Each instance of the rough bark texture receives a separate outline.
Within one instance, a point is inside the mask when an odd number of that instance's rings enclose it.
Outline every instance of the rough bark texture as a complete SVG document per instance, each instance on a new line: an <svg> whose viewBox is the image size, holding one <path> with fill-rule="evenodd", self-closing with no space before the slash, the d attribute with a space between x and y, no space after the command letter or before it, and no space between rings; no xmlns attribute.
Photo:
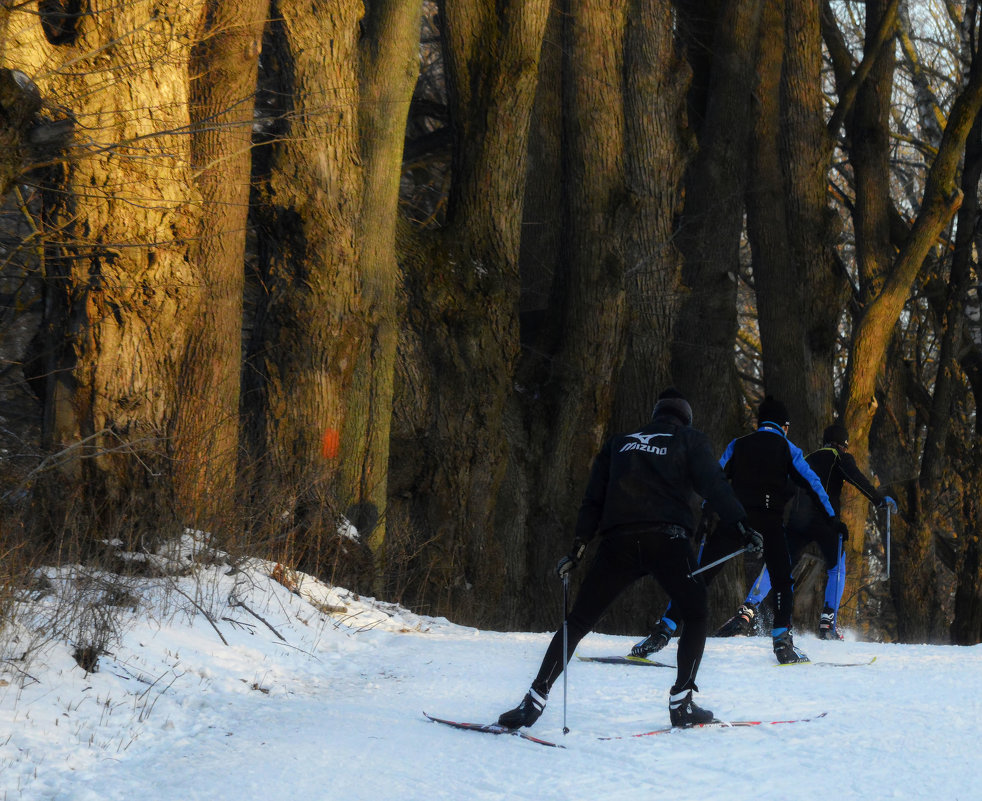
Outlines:
<svg viewBox="0 0 982 801"><path fill-rule="evenodd" d="M672 12L669 2L629 2L624 52L625 163L626 199L619 225L624 255L625 319L624 359L616 384L609 431L631 430L648 420L660 390L674 382L671 373L671 346L679 299L681 256L674 242L675 225L681 208L681 187L690 142L684 112L690 73L676 46L670 23ZM645 629L649 620L661 611L647 582L632 588L605 617L604 628L634 633Z"/></svg>
<svg viewBox="0 0 982 801"><path fill-rule="evenodd" d="M733 353L737 335L736 299L740 241L743 225L743 200L747 178L747 150L750 140L755 103L752 92L760 19L760 2L721 2L705 4L699 1L679 3L679 28L693 74L687 114L699 147L686 172L683 210L678 223L677 241L684 260L682 275L683 292L673 343L672 379L690 399L696 415L696 425L707 432L720 451L734 434L743 430L744 418Z"/></svg>
<svg viewBox="0 0 982 801"><path fill-rule="evenodd" d="M398 514L402 555L389 580L400 583L405 572L412 573L417 587L415 599L433 611L455 608L459 617L472 620L481 610L495 618L499 600L515 601L504 581L507 541L495 536L495 513L507 464L508 439L503 430L506 406L511 397L519 344L518 312L520 292L518 262L529 126L549 3L543 1L496 3L479 0L448 4L442 9L453 134L453 180L446 228L431 243L421 236L406 251L409 320L401 345L403 365L396 407L399 420L392 448L391 496L406 496L406 503L390 507L390 531Z"/></svg>
<svg viewBox="0 0 982 801"><path fill-rule="evenodd" d="M321 572L347 500L336 495L333 483L338 467L339 434L345 422L353 373L367 337L359 275L358 227L361 209L361 174L358 131L358 31L364 4L353 0L325 5L304 0L285 0L274 7L262 58L271 93L279 101L273 139L264 155L256 215L259 243L260 310L252 334L246 386L250 408L258 410L251 432L251 444L259 466L260 484L269 490L269 517L306 569Z"/></svg>
<svg viewBox="0 0 982 801"><path fill-rule="evenodd" d="M671 379L691 400L696 426L707 433L720 454L729 440L745 431L746 419L734 356L737 333L737 277L740 272L740 245L744 224L744 200L748 176L748 152L757 105L754 95L755 61L761 29L761 3L730 0L707 3L696 0L678 3L679 32L693 76L687 104L689 126L698 147L688 161L684 185L684 205L677 223L676 241L683 258L681 294L672 345ZM742 599L747 584L740 558L717 575L710 590L711 621L722 622Z"/></svg>
<svg viewBox="0 0 982 801"><path fill-rule="evenodd" d="M188 343L179 399L180 411L174 430L178 501L189 524L211 531L232 522L239 448L239 413L242 349L244 269L250 183L252 134L257 69L269 0L243 0L233 3L208 0L198 41L193 50L191 68L192 155L195 184L201 196L200 230L193 245L192 256L202 277L202 303Z"/></svg>
<svg viewBox="0 0 982 801"><path fill-rule="evenodd" d="M358 276L363 318L369 336L362 348L354 374L341 441L341 496L347 499L346 514L375 553L380 573L384 566L388 464L394 377L399 325L399 269L396 259L396 230L403 145L408 110L419 69L418 49L422 0L389 0L367 4L361 43L359 121L360 153L363 166L361 211L357 234L359 246Z"/></svg>
<svg viewBox="0 0 982 801"><path fill-rule="evenodd" d="M148 510L169 502L170 436L175 413L179 375L190 326L200 300L200 277L189 257L189 243L197 233L188 137L188 62L200 4L133 2L119 8L93 3L86 14L65 19L68 35L57 37L36 17L30 25L11 26L6 55L44 75L42 91L58 97L81 123L69 164L49 198L46 238L49 295L43 337L48 367L45 438L52 447L74 447L62 471L69 481L58 488L60 499L85 498L89 504L106 503L98 513L105 528L118 523L131 536L136 525L123 521L120 505L133 502Z"/></svg>
<svg viewBox="0 0 982 801"><path fill-rule="evenodd" d="M791 415L793 440L807 452L821 444L821 432L832 420L834 405L832 371L840 310L847 286L843 275L836 273L831 247L830 214L826 192L829 146L824 124L823 102L820 90L821 36L817 6L813 3L768 3L764 29L767 37L760 50L758 97L752 176L747 205L766 391L785 401Z"/></svg>

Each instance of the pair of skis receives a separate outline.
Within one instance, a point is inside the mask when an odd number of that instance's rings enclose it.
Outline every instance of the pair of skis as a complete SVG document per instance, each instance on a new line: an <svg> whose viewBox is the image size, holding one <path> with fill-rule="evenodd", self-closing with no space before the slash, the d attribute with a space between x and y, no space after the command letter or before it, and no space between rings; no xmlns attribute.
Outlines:
<svg viewBox="0 0 982 801"><path fill-rule="evenodd" d="M710 722L683 727L667 727L634 734L599 737L600 740L630 739L683 731L693 729L727 728L765 726L792 723L807 722L825 717L828 712L824 712L812 718L802 718L785 720L735 721L714 720ZM429 720L455 728L499 735L504 734L513 735L537 744L557 748L565 748L565 746L533 736L519 729L512 729L496 724L487 724L459 722L433 716L423 711L424 716Z"/></svg>
<svg viewBox="0 0 982 801"><path fill-rule="evenodd" d="M824 712L814 717L780 720L750 720L732 721L714 720L710 722L686 727L666 727L634 734L603 737L597 738L601 740L630 739L677 732L690 729L752 727L812 721L824 718L828 712ZM564 748L565 746L533 736L519 729L512 729L496 724L461 722L435 717L423 711L424 716L429 720L455 728L499 735L505 734L516 736L534 743L555 748ZM641 657L613 655L615 656L577 656L580 661L613 664L669 668L676 668L673 665ZM806 660L793 663L774 665L778 667L790 667L794 665L809 665L821 667L853 667L869 665L876 661L875 656L868 660L854 662L812 661Z"/></svg>
<svg viewBox="0 0 982 801"><path fill-rule="evenodd" d="M601 656L597 657L577 656L580 661L601 663L658 667L675 668L675 665L660 662L641 657L627 656ZM867 660L852 662L820 661L812 661L807 659L793 663L775 664L776 667L789 667L793 665L809 665L825 667L854 667L870 665L877 660L875 656Z"/></svg>

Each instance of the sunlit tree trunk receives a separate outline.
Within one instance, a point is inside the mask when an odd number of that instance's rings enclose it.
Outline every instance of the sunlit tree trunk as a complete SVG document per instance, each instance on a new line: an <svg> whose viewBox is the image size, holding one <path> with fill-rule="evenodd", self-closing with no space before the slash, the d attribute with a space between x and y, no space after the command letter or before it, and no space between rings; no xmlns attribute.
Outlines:
<svg viewBox="0 0 982 801"><path fill-rule="evenodd" d="M45 219L48 280L51 301L44 324L51 372L47 379L45 440L54 448L72 448L64 464L56 498L68 502L75 497L90 508L97 504L101 535L133 536L140 519L170 512L171 442L179 393L179 379L190 331L201 300L201 277L189 253L198 230L188 123L190 43L195 40L201 3L136 1L122 6L90 3L85 14L22 16L9 29L5 56L38 74L43 93L58 97L80 123L72 151ZM146 523L167 530L166 517Z"/></svg>
<svg viewBox="0 0 982 801"><path fill-rule="evenodd" d="M845 384L845 416L856 461L864 471L869 467L868 435L877 404L877 384L893 329L927 254L960 205L963 197L957 183L957 173L968 135L982 102L982 77L976 61L967 82L952 106L936 156L930 168L920 208L909 235L898 252L893 251L890 239L888 115L893 58L893 49L885 48L857 97L853 120L846 123L850 134L850 158L856 173L857 189L855 221L863 306L854 324L854 337ZM917 589L925 584L924 569L931 573L934 541L926 525L896 528L895 541L900 561L897 580L893 585L899 620L917 621L922 600ZM863 531L866 502L846 493L850 501L843 513L852 531ZM882 9L879 4L867 3L867 30L875 30ZM862 537L850 538L851 563L861 569ZM924 636L923 628L912 622L917 628L902 633L906 638ZM850 573L850 581L860 581L860 576Z"/></svg>
<svg viewBox="0 0 982 801"><path fill-rule="evenodd" d="M192 155L195 184L201 196L200 229L193 242L192 255L202 278L202 302L188 342L182 374L178 416L174 430L177 488L177 499L192 524L213 531L224 521L232 524L239 448L239 407L241 379L244 271L257 69L268 0L246 0L230 3L208 0L204 13L204 24L192 53L191 72Z"/></svg>

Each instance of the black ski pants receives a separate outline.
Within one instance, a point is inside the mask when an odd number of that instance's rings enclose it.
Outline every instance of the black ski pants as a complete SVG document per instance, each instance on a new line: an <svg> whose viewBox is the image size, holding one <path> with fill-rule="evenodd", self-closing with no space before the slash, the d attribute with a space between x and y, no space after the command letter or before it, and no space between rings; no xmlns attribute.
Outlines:
<svg viewBox="0 0 982 801"><path fill-rule="evenodd" d="M646 575L652 575L672 599L685 625L678 644L676 681L672 693L696 688L695 679L703 653L707 631L707 592L701 577L688 578L688 574L695 569L697 561L685 529L678 526L645 526L612 530L604 535L595 557L586 574L567 618L567 654L563 655L563 631L558 629L547 649L532 687L545 697L561 673L582 638L592 630L606 609L632 583Z"/></svg>
<svg viewBox="0 0 982 801"><path fill-rule="evenodd" d="M748 524L761 533L763 540L763 558L772 582L774 613L774 628L790 628L793 608L793 592L792 565L788 543L783 524L782 509L760 509L747 507ZM708 564L741 548L745 543L735 526L721 525L709 538L700 560L701 564ZM702 573L707 586L716 574L726 566L726 562Z"/></svg>
<svg viewBox="0 0 982 801"><path fill-rule="evenodd" d="M839 532L831 522L825 511L809 501L797 500L793 506L787 525L787 538L793 566L809 543L815 542L823 556L827 570L832 570L838 565L840 549Z"/></svg>

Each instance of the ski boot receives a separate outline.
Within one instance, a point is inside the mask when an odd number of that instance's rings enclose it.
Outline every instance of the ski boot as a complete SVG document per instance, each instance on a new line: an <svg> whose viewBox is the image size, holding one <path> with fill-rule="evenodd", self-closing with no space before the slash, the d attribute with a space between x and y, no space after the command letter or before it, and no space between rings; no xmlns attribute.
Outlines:
<svg viewBox="0 0 982 801"><path fill-rule="evenodd" d="M823 640L834 640L841 641L845 638L838 632L835 619L835 611L830 607L826 606L821 613L818 637Z"/></svg>
<svg viewBox="0 0 982 801"><path fill-rule="evenodd" d="M752 636L756 634L757 620L757 608L754 604L744 603L738 609L736 614L732 617L716 632L715 636L720 637L745 636Z"/></svg>
<svg viewBox="0 0 982 801"><path fill-rule="evenodd" d="M536 722L543 712L547 698L530 688L520 704L515 708L499 715L498 725L511 729L517 729L521 727L530 727Z"/></svg>
<svg viewBox="0 0 982 801"><path fill-rule="evenodd" d="M688 690L678 693L671 693L669 705L670 719L672 727L686 727L698 724L708 723L714 720L713 713L696 705L692 699L692 691Z"/></svg>
<svg viewBox="0 0 982 801"><path fill-rule="evenodd" d="M800 662L806 662L810 661L804 653L794 646L792 635L790 629L784 629L780 634L773 636L773 647L776 658L780 664L790 664Z"/></svg>
<svg viewBox="0 0 982 801"><path fill-rule="evenodd" d="M662 650L668 643L673 633L672 629L662 620L655 627L653 631L648 637L634 645L631 650L631 656L641 658L646 658L651 654Z"/></svg>

